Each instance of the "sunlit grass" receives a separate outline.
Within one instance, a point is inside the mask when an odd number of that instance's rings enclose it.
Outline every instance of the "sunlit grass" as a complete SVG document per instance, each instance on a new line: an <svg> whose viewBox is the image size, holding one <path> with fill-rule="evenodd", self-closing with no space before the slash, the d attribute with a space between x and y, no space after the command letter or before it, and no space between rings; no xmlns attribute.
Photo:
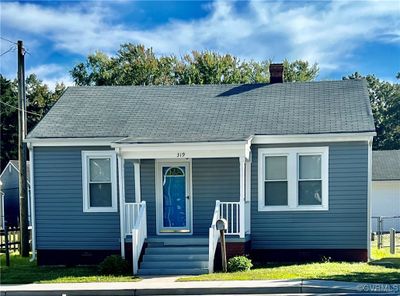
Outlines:
<svg viewBox="0 0 400 296"><path fill-rule="evenodd" d="M10 255L10 267L7 267L5 263L5 254L0 255L0 284L14 284L37 283L71 283L104 282L127 282L140 280L139 278L131 276L115 276L111 275L107 276L101 275L97 272L97 267L77 266L79 267L52 267L48 266L42 267L37 266L36 262L30 262L28 258L22 258L18 254L14 253Z"/></svg>
<svg viewBox="0 0 400 296"><path fill-rule="evenodd" d="M387 247L380 249L377 248L377 241L372 242L371 254L374 261L368 263L364 262L359 263L339 262L326 262L302 264L270 264L259 267L246 272L205 274L197 276L180 278L179 281L207 281L230 280L272 280L285 279L332 280L356 282L385 283L400 283L400 247L397 247L396 254L390 254L390 249ZM389 237L385 234L384 241L384 245L389 245Z"/></svg>

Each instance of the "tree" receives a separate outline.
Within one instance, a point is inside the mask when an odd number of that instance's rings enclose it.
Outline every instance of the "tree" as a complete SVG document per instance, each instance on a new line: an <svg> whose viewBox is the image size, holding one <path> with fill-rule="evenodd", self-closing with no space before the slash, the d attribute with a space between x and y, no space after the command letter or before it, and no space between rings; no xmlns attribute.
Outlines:
<svg viewBox="0 0 400 296"><path fill-rule="evenodd" d="M18 111L17 82L9 80L4 77L0 73L0 86L1 108L1 171L5 167L9 160L13 159L17 159L18 139ZM27 121L28 131L32 130L36 125L44 116L61 95L66 87L62 84L57 84L54 91L49 90L48 86L38 79L36 75L30 74L26 79L27 115Z"/></svg>
<svg viewBox="0 0 400 296"><path fill-rule="evenodd" d="M109 56L101 52L97 52L88 56L85 62L79 63L70 71L75 84L80 85L163 85L186 84L222 84L245 83L269 83L269 59L260 62L252 61L243 61L231 54L221 54L210 51L194 51L179 58L173 55L157 57L151 48L146 48L142 45L129 44L122 44L115 56ZM284 76L285 81L309 81L315 79L319 70L317 64L311 65L306 61L299 60L292 62L285 60L283 64L285 69Z"/></svg>
<svg viewBox="0 0 400 296"><path fill-rule="evenodd" d="M17 119L17 109L9 106L17 106L17 91L15 83L5 78L0 74L0 80L1 116L1 134L0 138L1 146L1 171L2 171L10 159L17 159L17 151L18 145L17 128L18 124Z"/></svg>
<svg viewBox="0 0 400 296"><path fill-rule="evenodd" d="M400 149L400 84L383 81L372 75L363 76L357 72L342 79L359 79L366 78L368 85L368 89L377 135L374 139L373 148L379 150Z"/></svg>

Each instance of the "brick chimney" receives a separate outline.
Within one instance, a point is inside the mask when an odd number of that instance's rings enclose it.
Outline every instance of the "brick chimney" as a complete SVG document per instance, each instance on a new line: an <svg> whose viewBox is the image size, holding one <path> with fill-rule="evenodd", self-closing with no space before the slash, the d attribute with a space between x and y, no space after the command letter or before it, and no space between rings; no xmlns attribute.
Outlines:
<svg viewBox="0 0 400 296"><path fill-rule="evenodd" d="M271 63L269 67L270 77L270 82L271 84L276 83L282 83L283 81L283 65L282 63L276 64Z"/></svg>

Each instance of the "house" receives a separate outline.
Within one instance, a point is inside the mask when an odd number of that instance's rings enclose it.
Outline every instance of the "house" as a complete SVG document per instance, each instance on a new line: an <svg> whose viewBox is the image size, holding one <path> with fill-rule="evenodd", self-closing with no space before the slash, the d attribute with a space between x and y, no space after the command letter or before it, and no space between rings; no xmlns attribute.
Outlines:
<svg viewBox="0 0 400 296"><path fill-rule="evenodd" d="M381 231L388 232L393 228L400 232L400 150L387 150L385 151L373 151L372 158L372 188L371 201L372 223L372 232L379 232L378 223L379 217L382 217L382 225Z"/></svg>
<svg viewBox="0 0 400 296"><path fill-rule="evenodd" d="M4 169L1 173L0 178L0 190L1 194L0 207L0 227L3 228L7 225L11 227L17 227L19 224L19 165L18 160L10 160ZM27 180L28 192L27 190L28 198L28 217L30 221L30 183L29 174L30 164L28 160L27 165Z"/></svg>
<svg viewBox="0 0 400 296"><path fill-rule="evenodd" d="M215 224L220 217L227 220L227 247L229 256L247 253L259 260L320 260L322 255L342 260L367 260L369 255L369 197L371 174L371 145L375 130L365 80L336 81L235 85L124 86L69 87L58 101L27 137L31 160L34 233L33 245L39 265L97 263L110 254L120 254L133 262L134 273L143 274L180 274L213 272L216 259L219 232Z"/></svg>

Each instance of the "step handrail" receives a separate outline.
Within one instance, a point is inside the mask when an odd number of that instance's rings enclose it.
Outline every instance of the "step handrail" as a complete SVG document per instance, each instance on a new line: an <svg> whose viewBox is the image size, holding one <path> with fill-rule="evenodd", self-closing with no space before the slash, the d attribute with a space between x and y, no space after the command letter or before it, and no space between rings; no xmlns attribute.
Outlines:
<svg viewBox="0 0 400 296"><path fill-rule="evenodd" d="M211 225L209 229L209 252L208 269L209 273L213 273L214 271L214 262L215 254L219 238L219 232L216 228L216 223L220 218L220 201L216 199L216 203L213 215L213 217Z"/></svg>
<svg viewBox="0 0 400 296"><path fill-rule="evenodd" d="M133 269L133 273L135 276L138 272L139 265L139 261L142 250L145 240L147 237L147 227L146 202L142 201L139 205L139 212L135 220L134 225L132 229L132 251Z"/></svg>

